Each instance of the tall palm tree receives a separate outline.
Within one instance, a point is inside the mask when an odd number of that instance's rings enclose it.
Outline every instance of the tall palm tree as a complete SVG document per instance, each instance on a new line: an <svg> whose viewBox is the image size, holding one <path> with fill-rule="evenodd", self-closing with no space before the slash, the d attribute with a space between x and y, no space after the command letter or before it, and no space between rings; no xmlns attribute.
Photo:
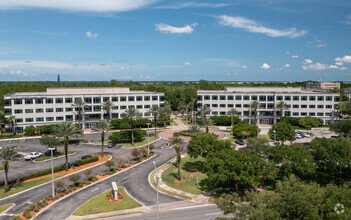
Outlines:
<svg viewBox="0 0 351 220"><path fill-rule="evenodd" d="M255 123L256 126L257 122L257 111L259 108L260 103L259 102L255 100L256 101L251 102L250 105L250 109L254 111Z"/></svg>
<svg viewBox="0 0 351 220"><path fill-rule="evenodd" d="M212 111L211 110L205 103L200 109L199 111L200 113L201 119L205 119L207 114L208 114Z"/></svg>
<svg viewBox="0 0 351 220"><path fill-rule="evenodd" d="M111 115L112 107L113 109L114 105L112 101L108 100L106 100L103 104L102 106L104 111L106 111L107 117L107 122L109 122Z"/></svg>
<svg viewBox="0 0 351 220"><path fill-rule="evenodd" d="M176 165L178 169L178 176L179 182L181 179L180 170L181 154L183 150L183 140L180 136L176 135L177 136L173 136L170 140L171 140L171 145L175 145L174 149L175 149L177 155L176 158Z"/></svg>
<svg viewBox="0 0 351 220"><path fill-rule="evenodd" d="M159 110L159 114L163 121L165 128L167 125L167 121L171 120L170 119L171 113L172 115L172 110L170 106L169 102L165 101L164 104L164 106Z"/></svg>
<svg viewBox="0 0 351 220"><path fill-rule="evenodd" d="M231 116L231 128L232 134L234 137L233 127L234 129L234 118L237 114L238 116L240 112L238 111L234 108L231 109L226 113Z"/></svg>
<svg viewBox="0 0 351 220"><path fill-rule="evenodd" d="M5 146L4 148L3 146L1 150L0 148L0 157L3 161L2 165L3 165L5 176L5 183L4 181L5 193L8 189L8 180L9 162L10 160L15 157L16 153L15 149L13 147Z"/></svg>
<svg viewBox="0 0 351 220"><path fill-rule="evenodd" d="M288 110L288 105L283 101L281 101L277 103L275 107L277 109L279 109L280 113L280 120L282 120L283 116L283 112L284 110Z"/></svg>
<svg viewBox="0 0 351 220"><path fill-rule="evenodd" d="M71 122L64 122L60 124L59 124L55 127L53 132L55 136L56 136L59 138L63 138L64 146L64 150L66 162L65 161L66 166L66 170L68 170L68 152L69 138L74 137L76 137L82 134L82 130L76 126L76 125Z"/></svg>
<svg viewBox="0 0 351 220"><path fill-rule="evenodd" d="M130 120L131 126L131 132L132 146L134 146L134 139L133 128L133 124L134 120L135 120L141 117L142 115L142 113L141 113L133 107L130 108L125 110L125 111L122 115L121 114L122 118L126 118Z"/></svg>
<svg viewBox="0 0 351 220"><path fill-rule="evenodd" d="M2 132L2 120L4 116L4 112L0 110L0 135Z"/></svg>
<svg viewBox="0 0 351 220"><path fill-rule="evenodd" d="M206 133L209 133L209 126L212 126L213 124L212 120L209 118L203 118L202 121L202 126L203 124L206 128Z"/></svg>
<svg viewBox="0 0 351 220"><path fill-rule="evenodd" d="M15 132L15 120L16 122L15 116L11 115L7 118L8 123L9 122L10 122L12 130L13 135Z"/></svg>
<svg viewBox="0 0 351 220"><path fill-rule="evenodd" d="M187 106L187 110L189 110L191 114L191 122L193 122L193 117L194 103L193 101L192 101L188 103Z"/></svg>
<svg viewBox="0 0 351 220"><path fill-rule="evenodd" d="M101 151L101 155L103 155L104 147L105 133L109 131L110 129L110 123L105 120L101 120L97 125L96 129L101 133L101 140L102 144Z"/></svg>
<svg viewBox="0 0 351 220"><path fill-rule="evenodd" d="M148 113L152 115L154 118L155 132L155 136L157 133L157 116L159 115L160 109L158 105L152 105L150 109L149 108Z"/></svg>
<svg viewBox="0 0 351 220"><path fill-rule="evenodd" d="M86 104L85 100L84 102L82 98L77 98L79 99L75 99L74 103L71 105L75 108L78 109L78 114L79 124L79 128L83 128L82 127L81 123L82 119L81 117L82 111L86 105Z"/></svg>
<svg viewBox="0 0 351 220"><path fill-rule="evenodd" d="M178 104L177 109L182 115L181 117L183 117L185 112L187 108L187 106L185 102L183 101L182 101Z"/></svg>

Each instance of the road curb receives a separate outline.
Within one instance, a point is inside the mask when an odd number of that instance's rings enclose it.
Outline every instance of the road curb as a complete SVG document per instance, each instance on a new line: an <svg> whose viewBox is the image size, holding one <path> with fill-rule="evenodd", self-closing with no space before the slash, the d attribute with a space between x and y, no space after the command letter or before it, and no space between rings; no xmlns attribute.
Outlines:
<svg viewBox="0 0 351 220"><path fill-rule="evenodd" d="M43 183L41 184L36 186L20 192L9 196L4 198L0 199L0 201L13 197L28 191L42 186L46 184L52 183L50 182L52 181L47 181L49 182ZM69 176L88 169L101 165L107 161L103 161L105 162L102 162L93 166L89 167L83 169L72 173L68 175L63 176L56 179L54 180L56 181ZM108 161L112 159L112 156L110 155L109 154L110 158L109 157Z"/></svg>
<svg viewBox="0 0 351 220"><path fill-rule="evenodd" d="M120 148L127 149L141 148L146 146L149 144L146 144L141 146L135 147L124 147L124 146ZM159 138L149 143L150 144L154 143L160 140L161 139L162 139L160 136Z"/></svg>
<svg viewBox="0 0 351 220"><path fill-rule="evenodd" d="M53 205L60 201L70 197L72 195L81 191L82 190L86 189L96 184L113 177L130 169L134 167L136 167L155 157L156 156L158 155L154 154L155 155L137 164L122 171L116 173L105 178L90 184L87 186L83 188L81 188L71 193L66 196L62 197L59 199L55 201L41 210L37 213L30 219L34 219L38 216L43 212ZM112 159L112 156L111 157Z"/></svg>
<svg viewBox="0 0 351 220"><path fill-rule="evenodd" d="M17 205L13 203L9 203L12 205L10 207L5 210L1 213L0 212L0 216L4 216L2 215L6 214L7 210L8 211L15 206Z"/></svg>
<svg viewBox="0 0 351 220"><path fill-rule="evenodd" d="M51 157L50 159L48 159L41 161L37 161L33 160L32 162L36 163L40 163L44 162L51 161ZM66 156L64 155L62 156L52 158L54 159L54 160L57 159L64 157ZM67 155L67 156L71 156L76 154L76 152L72 153Z"/></svg>

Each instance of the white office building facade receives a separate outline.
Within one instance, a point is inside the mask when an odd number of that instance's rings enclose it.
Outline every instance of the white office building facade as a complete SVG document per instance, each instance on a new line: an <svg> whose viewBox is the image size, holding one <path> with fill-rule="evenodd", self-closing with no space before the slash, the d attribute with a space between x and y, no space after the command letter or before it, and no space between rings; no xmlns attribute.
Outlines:
<svg viewBox="0 0 351 220"><path fill-rule="evenodd" d="M94 128L99 121L108 117L102 106L105 101L110 100L114 105L111 112L110 119L119 119L126 109L133 107L141 112L143 117L149 118L153 117L148 114L149 108L153 105L157 105L161 108L164 104L164 93L143 91L131 91L127 88L112 87L114 88L47 88L47 92L23 93L12 93L4 96L4 103L5 119L12 115L16 117L16 132L22 132L24 128L32 125L36 126L52 124L57 124L66 121L78 122L78 111L72 105L76 99L81 99L85 101L86 105L82 112L82 121L84 128Z"/></svg>
<svg viewBox="0 0 351 220"><path fill-rule="evenodd" d="M258 124L273 124L280 120L280 113L279 109L275 109L276 104L281 101L283 101L288 105L288 109L284 111L284 116L291 117L301 117L310 116L319 118L323 120L325 124L333 123L336 118L336 112L335 105L339 103L339 93L320 92L298 88L268 87L228 87L223 90L197 90L197 98L198 106L207 105L211 110L208 116L222 115L226 115L229 110L234 108L240 112L239 118L253 124L255 119L253 110L250 107L250 103L257 100L260 104L258 111Z"/></svg>

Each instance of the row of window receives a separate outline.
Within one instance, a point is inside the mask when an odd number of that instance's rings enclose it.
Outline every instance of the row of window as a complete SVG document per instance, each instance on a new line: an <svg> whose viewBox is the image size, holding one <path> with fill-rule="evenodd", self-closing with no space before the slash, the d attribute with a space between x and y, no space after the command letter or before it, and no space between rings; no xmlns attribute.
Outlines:
<svg viewBox="0 0 351 220"><path fill-rule="evenodd" d="M209 105L211 104L205 104L209 107L216 108L220 107L218 108L248 108L250 107L249 104L215 104ZM291 107L294 108L313 108L324 109L324 108L328 109L332 109L333 107L333 105L287 105L287 108L290 109ZM274 109L274 103L260 103L260 109Z"/></svg>
<svg viewBox="0 0 351 220"><path fill-rule="evenodd" d="M304 112L300 112L302 113L296 112L292 112L292 115L291 112L287 111L288 112L284 112L284 116L308 116L306 115L313 116L332 116L332 113L330 112L326 113L320 112L314 113L316 112L308 112L310 113ZM217 112L219 111L214 111L213 110L212 115L216 116L217 115L227 115L227 112L223 111ZM260 118L262 116L273 116L273 112L266 112L266 114L260 114ZM250 116L250 112L248 111L244 111L243 114L243 116ZM251 116L254 116L253 112L252 111ZM241 115L241 113L240 111L238 115ZM278 111L277 113L279 113ZM279 116L278 114L277 116Z"/></svg>
<svg viewBox="0 0 351 220"><path fill-rule="evenodd" d="M262 102L266 101L271 102L275 101L275 96L271 96L243 95L245 96L239 95L235 95L237 96L231 95L219 95L221 96L215 95L200 95L197 97L198 101L207 100L239 100L237 101L244 100L260 101ZM321 101L325 101L323 100L329 101L333 101L333 96L276 96L276 100L279 101L292 101L290 100L297 101L317 101L315 100ZM334 96L334 101L337 102L339 101L339 96Z"/></svg>
<svg viewBox="0 0 351 220"><path fill-rule="evenodd" d="M155 96L122 96L118 97L103 97L101 101L101 99L101 97L84 97L83 99L87 104L104 102L108 100L110 100L113 102L118 102L118 100L122 102L127 101L158 101L164 101L164 96L159 96L161 97ZM72 100L77 100L82 98L77 97L77 98L46 98L37 98L33 99L33 98L24 99L24 103L22 99L13 99L13 101L14 105L29 104L45 104L53 104L54 102L58 104L63 103L71 103L75 102ZM11 100L7 99L6 101L5 99L5 106L11 106Z"/></svg>

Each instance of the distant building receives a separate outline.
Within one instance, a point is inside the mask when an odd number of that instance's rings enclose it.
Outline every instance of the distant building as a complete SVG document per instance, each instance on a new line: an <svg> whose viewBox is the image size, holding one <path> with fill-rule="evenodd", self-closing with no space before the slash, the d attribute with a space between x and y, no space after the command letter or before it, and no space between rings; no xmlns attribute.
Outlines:
<svg viewBox="0 0 351 220"><path fill-rule="evenodd" d="M57 78L57 82L60 83L60 75L58 74Z"/></svg>
<svg viewBox="0 0 351 220"><path fill-rule="evenodd" d="M152 105L157 105L161 107L164 105L164 93L143 91L131 91L127 88L114 87L110 88L47 88L47 92L26 92L6 94L4 97L4 103L5 119L12 115L16 117L16 132L22 132L24 128L32 125L35 126L60 123L64 121L69 121L78 122L79 119L76 110L72 106L75 100L80 98L84 100L86 104L82 114L83 128L94 128L99 121L108 117L102 106L103 102L110 100L113 102L114 106L111 113L110 118L115 119L121 118L121 114L128 108L133 107L140 111L143 117L153 118L147 112Z"/></svg>
<svg viewBox="0 0 351 220"><path fill-rule="evenodd" d="M333 89L336 87L336 88L340 89L340 82L308 82L307 84L307 88L312 89L324 89L328 90Z"/></svg>
<svg viewBox="0 0 351 220"><path fill-rule="evenodd" d="M282 87L228 87L223 90L197 90L197 98L199 106L206 105L211 109L209 116L226 115L229 110L234 108L240 112L239 118L250 123L255 121L253 111L250 107L250 103L257 100L260 104L260 108L258 110L258 124L274 124L280 119L280 111L274 108L278 102L283 101L288 105L288 109L284 111L284 116L293 117L301 117L310 116L322 119L325 124L333 123L335 119L335 104L339 104L339 94L325 91L313 91L300 88Z"/></svg>
<svg viewBox="0 0 351 220"><path fill-rule="evenodd" d="M351 99L351 87L349 88L345 88L344 91L344 95L346 95L350 101Z"/></svg>

